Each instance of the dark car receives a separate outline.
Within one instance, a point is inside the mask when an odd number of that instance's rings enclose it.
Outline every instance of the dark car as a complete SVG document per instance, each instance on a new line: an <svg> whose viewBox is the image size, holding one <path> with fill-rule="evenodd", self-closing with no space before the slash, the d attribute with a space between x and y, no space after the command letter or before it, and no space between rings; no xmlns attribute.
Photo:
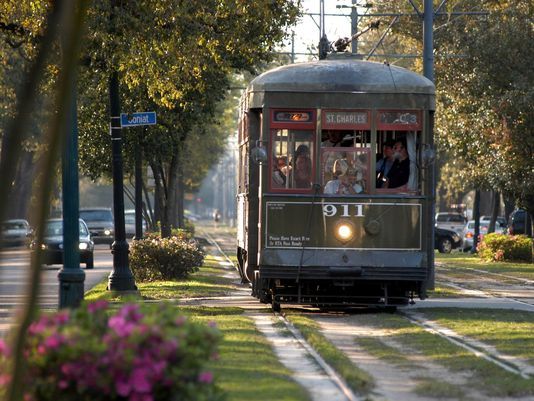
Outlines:
<svg viewBox="0 0 534 401"><path fill-rule="evenodd" d="M522 234L527 236L532 237L532 231L531 216L523 209L516 209L510 214L509 219L509 225L508 230L509 234L513 235L517 235Z"/></svg>
<svg viewBox="0 0 534 401"><path fill-rule="evenodd" d="M47 265L58 264L63 264L63 219L51 219L46 222L44 233L43 243L40 246L43 252L43 263ZM94 245L88 228L85 222L80 219L79 224L79 242L80 262L85 264L87 269L92 269L94 266ZM38 246L34 241L32 244L32 249Z"/></svg>
<svg viewBox="0 0 534 401"><path fill-rule="evenodd" d="M32 230L27 220L22 219L13 219L2 222L1 227L1 233L0 237L2 246L16 246L29 245L32 232Z"/></svg>
<svg viewBox="0 0 534 401"><path fill-rule="evenodd" d="M90 231L93 240L95 244L112 244L114 240L114 221L112 212L110 208L84 208L79 210L79 216L87 225Z"/></svg>
<svg viewBox="0 0 534 401"><path fill-rule="evenodd" d="M457 232L452 230L435 227L435 248L441 253L450 253L454 249L459 248L462 244L462 238Z"/></svg>

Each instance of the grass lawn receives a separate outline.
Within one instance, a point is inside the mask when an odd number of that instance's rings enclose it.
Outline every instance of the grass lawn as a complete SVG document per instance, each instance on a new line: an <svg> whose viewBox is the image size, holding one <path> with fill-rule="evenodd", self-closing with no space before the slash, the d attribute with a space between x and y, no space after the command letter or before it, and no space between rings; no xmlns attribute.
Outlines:
<svg viewBox="0 0 534 401"><path fill-rule="evenodd" d="M524 359L534 366L534 314L526 311L508 310L447 309L431 309L424 311L427 316L441 325L452 329L458 333L480 341L493 346L502 354L519 357Z"/></svg>
<svg viewBox="0 0 534 401"><path fill-rule="evenodd" d="M291 379L291 372L282 365L278 360L266 338L257 330L252 320L241 314L241 310L237 308L180 308L183 312L190 315L193 319L205 322L214 321L223 334L223 340L219 348L219 360L211 362L209 367L214 373L216 382L225 392L229 401L270 401L274 400L289 401L309 401L310 397L302 387Z"/></svg>
<svg viewBox="0 0 534 401"><path fill-rule="evenodd" d="M386 346L380 347L380 337L366 338L356 338L356 342L372 355L387 361L394 361L398 358L398 366L407 367L406 356L420 354L452 371L461 373L469 377L468 383L479 391L494 397L507 397L534 396L534 379L524 379L499 367L436 335L432 334L413 324L402 315L386 314L381 315L379 320L376 315L368 314L358 316L358 321L363 325L380 328L388 330L388 337L395 342L402 345L402 349ZM490 320L495 311L470 311L455 309L424 310L431 317L449 328L464 327L467 335L470 327L474 325L472 313L479 313L478 318L482 320L488 327L492 327L495 343L505 342L507 337L511 336L514 331L512 323L506 331L502 322ZM442 381L437 382L433 379L421 378L421 384L417 390L419 394L431 396L441 389L447 389L450 385L446 380L446 373ZM532 334L522 336L527 339L524 348L530 347L531 350L521 350L522 346L517 343L513 346L516 350L506 352L512 355L528 356L532 353ZM522 329L518 330L522 332L528 327L534 329L531 316L528 323L522 323ZM458 399L461 399L462 388L458 387ZM479 330L473 327L471 329L474 334ZM501 338L497 341L499 328ZM509 320L514 320L510 313Z"/></svg>
<svg viewBox="0 0 534 401"><path fill-rule="evenodd" d="M497 273L525 279L534 280L534 263L491 262L485 261L476 256L468 253L457 252L453 252L449 254L444 254L436 253L435 261L447 268L454 269L461 271L467 269L475 269L485 271L492 273Z"/></svg>
<svg viewBox="0 0 534 401"><path fill-rule="evenodd" d="M209 258L206 258L206 263L195 273L191 275L189 279L177 281L162 281L142 283L136 283L137 286L143 299L149 300L204 297L211 296L221 296L229 293L235 289L232 283L235 279L221 276L227 271L220 267L215 267ZM106 291L107 279L85 294L85 299L90 301L98 299L117 300L113 293Z"/></svg>
<svg viewBox="0 0 534 401"><path fill-rule="evenodd" d="M286 317L300 332L306 340L321 356L345 381L354 392L361 394L369 394L374 386L374 380L370 375L353 364L352 361L321 334L318 324L311 319L285 308Z"/></svg>

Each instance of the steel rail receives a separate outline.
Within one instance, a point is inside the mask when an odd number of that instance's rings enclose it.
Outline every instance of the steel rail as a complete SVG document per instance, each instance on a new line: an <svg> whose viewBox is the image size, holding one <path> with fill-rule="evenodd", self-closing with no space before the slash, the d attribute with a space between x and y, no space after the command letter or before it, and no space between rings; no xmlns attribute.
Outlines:
<svg viewBox="0 0 534 401"><path fill-rule="evenodd" d="M290 322L280 313L274 311L274 314L286 327L295 339L304 349L317 365L317 366L321 368L334 385L338 388L348 401L363 401L363 398L358 398L346 383L342 377L325 361L305 339L295 326ZM229 262L233 263L226 253L222 249L217 242L208 232L204 231L203 233L207 238L211 245L215 246L224 258Z"/></svg>
<svg viewBox="0 0 534 401"><path fill-rule="evenodd" d="M450 329L441 327L437 324L430 321L419 316L416 316L412 313L400 311L399 313L408 319L412 323L420 327L431 334L437 335L458 346L470 352L476 356L484 359L502 368L511 373L521 376L522 378L529 379L533 377L533 372L527 371L534 369L520 366L515 363L507 360L502 356L492 352L481 343L475 345L473 340L470 340L456 333Z"/></svg>

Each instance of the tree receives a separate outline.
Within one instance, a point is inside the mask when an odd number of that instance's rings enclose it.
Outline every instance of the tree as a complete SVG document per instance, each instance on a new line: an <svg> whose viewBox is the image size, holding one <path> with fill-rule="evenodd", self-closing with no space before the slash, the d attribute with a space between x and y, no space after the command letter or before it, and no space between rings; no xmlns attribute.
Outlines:
<svg viewBox="0 0 534 401"><path fill-rule="evenodd" d="M94 179L109 173L111 161L109 146L107 100L107 82L111 71L119 71L122 102L129 110L156 110L161 124L151 131L144 144L144 152L157 172L164 172L165 183L161 182L162 193L171 198L163 198L163 208L175 204L174 189L188 138L193 130L203 133L203 124L211 122L218 102L223 99L229 82L229 74L241 70L254 72L257 66L270 59L273 46L285 37L285 28L294 23L298 15L298 1L276 0L265 2L248 2L241 0L199 0L187 2L175 0L99 0L92 2L88 14L88 27L84 42L79 88L80 164L83 172ZM3 5L5 22L0 28L15 26L9 33L11 41L20 40L30 59L41 33L44 16L49 5L47 1L43 0L20 6L12 0ZM169 227L175 223L169 221L172 211L163 210L164 227ZM113 28L109 22L113 14Z"/></svg>
<svg viewBox="0 0 534 401"><path fill-rule="evenodd" d="M467 21L449 28L450 41L447 49L466 56L456 60L442 60L438 65L442 88L448 89L440 91L440 97L443 107L440 123L443 141L455 157L461 158L469 164L468 173L485 187L494 188L515 199L517 205L523 207L532 214L534 209L534 112L531 107L534 99L534 72L531 67L534 62L534 34L532 24L533 7L531 3L518 1L486 1L483 6L491 12L486 21Z"/></svg>

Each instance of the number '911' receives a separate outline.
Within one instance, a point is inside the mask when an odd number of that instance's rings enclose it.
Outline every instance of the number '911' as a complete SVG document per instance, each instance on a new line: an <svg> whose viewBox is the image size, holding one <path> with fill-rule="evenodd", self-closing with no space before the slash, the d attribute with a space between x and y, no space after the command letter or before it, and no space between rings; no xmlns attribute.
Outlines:
<svg viewBox="0 0 534 401"><path fill-rule="evenodd" d="M330 204L324 204L323 207L323 212L324 216L329 217L339 216L342 217L352 217L350 216L359 217L363 217L363 204L336 204L338 205Z"/></svg>

